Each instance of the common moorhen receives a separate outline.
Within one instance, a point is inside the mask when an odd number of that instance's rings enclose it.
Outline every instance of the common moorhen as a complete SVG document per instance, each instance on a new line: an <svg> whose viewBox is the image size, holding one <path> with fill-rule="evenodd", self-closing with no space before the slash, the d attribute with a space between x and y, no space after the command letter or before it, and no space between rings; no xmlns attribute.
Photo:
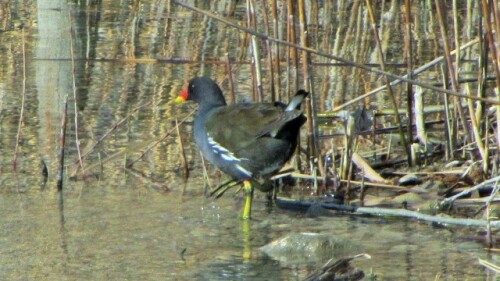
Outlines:
<svg viewBox="0 0 500 281"><path fill-rule="evenodd" d="M284 164L290 159L296 147L300 127L304 124L306 118L298 108L308 93L300 89L287 106L281 102L273 103L244 103L227 105L220 88L212 79L205 77L197 77L190 81L187 89L182 91L175 101L180 102L191 100L199 104L196 116L194 120L194 138L199 148L206 159L235 180L243 184L246 195L245 206L243 212L243 219L250 219L253 196L253 184L262 179L268 179L281 169Z"/></svg>

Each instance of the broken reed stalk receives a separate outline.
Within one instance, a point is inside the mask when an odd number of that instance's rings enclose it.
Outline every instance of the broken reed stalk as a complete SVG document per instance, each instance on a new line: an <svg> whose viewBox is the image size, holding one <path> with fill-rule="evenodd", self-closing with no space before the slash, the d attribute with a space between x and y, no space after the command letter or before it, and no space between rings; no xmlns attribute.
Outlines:
<svg viewBox="0 0 500 281"><path fill-rule="evenodd" d="M71 10L69 10L68 13L69 22L70 42L71 67L72 71L72 87L74 103L74 122L75 142L78 155L79 163L83 172L84 170L84 165L83 163L78 132L78 111L77 100L76 77L75 63L74 48L74 35L72 26L72 21Z"/></svg>
<svg viewBox="0 0 500 281"><path fill-rule="evenodd" d="M408 78L413 79L412 73L413 71L413 58L412 29L411 0L405 0L405 35L406 35L404 40L405 44L406 54L407 72ZM412 113L414 96L413 98L413 85L409 83L406 83L406 88L407 114L408 118L407 119L408 126L407 127L407 138L411 144L413 138L413 133L412 129L413 125L413 115Z"/></svg>
<svg viewBox="0 0 500 281"><path fill-rule="evenodd" d="M151 144L147 147L141 155L134 160L128 163L127 166L128 167L132 167L135 163L143 158L145 154L149 152L150 150L163 141L173 133L176 128L171 128L164 136ZM195 113L197 109L195 109L188 114L180 121L178 125L180 125L182 124Z"/></svg>
<svg viewBox="0 0 500 281"><path fill-rule="evenodd" d="M474 100L480 100L493 105L500 105L500 100L493 100L485 98L476 97L472 97L439 87L434 86L420 81L409 79L405 76L399 76L389 72L383 71L379 69L371 67L361 63L357 63L338 56L332 55L331 54L308 47L301 46L297 44L283 40L271 37L267 35L232 22L224 18L203 10L176 0L174 0L175 3L185 8L196 12L221 22L227 25L247 33L254 35L263 40L268 40L287 47L295 48L298 50L306 51L312 54L333 60L339 61L347 65L365 70L371 72L386 76L399 82L406 82L421 86L421 87L435 91L439 93L445 93L454 96L466 98L470 98Z"/></svg>
<svg viewBox="0 0 500 281"><path fill-rule="evenodd" d="M458 92L459 88L458 85L457 72L452 60L451 55L451 51L447 37L447 31L446 26L445 15L443 12L442 1L438 0L435 0L435 3L437 15L441 33L441 38L443 43L444 51L444 56L446 60L447 66L447 71L451 84L453 92ZM461 101L458 97L453 97L453 102L456 107L460 121L461 121L466 141L466 143L470 143L471 139L469 129L466 118L461 106L460 107ZM457 57L456 62L460 59Z"/></svg>
<svg viewBox="0 0 500 281"><path fill-rule="evenodd" d="M396 100L395 95L390 84L389 77L386 77L386 86L393 105L394 115L395 121L398 127L398 130L401 141L407 156L408 163L411 167L412 160L411 162L411 155L409 152L409 147L407 143L405 135L402 127L402 123L398 111L398 104ZM366 3L371 24L371 28L373 32L373 36L375 40L377 47L380 59L380 65L382 70L385 71L385 63L384 54L377 29L376 22L370 0L366 0ZM409 118L413 117L410 114Z"/></svg>
<svg viewBox="0 0 500 281"><path fill-rule="evenodd" d="M345 193L345 201L348 205L350 201L351 187L351 178L353 166L353 160L352 162L353 153L356 149L356 145L357 133L355 129L355 125L356 119L351 115L348 116L345 128L344 149L343 162L341 168L342 168L341 173L341 180L346 180Z"/></svg>
<svg viewBox="0 0 500 281"><path fill-rule="evenodd" d="M187 181L189 177L189 170L187 161L184 147L183 142L182 136L179 129L178 119L176 117L175 119L175 125L178 137L179 149L180 159L181 163L180 164L183 170L184 174L184 180Z"/></svg>
<svg viewBox="0 0 500 281"><path fill-rule="evenodd" d="M413 94L414 100L414 112L416 132L416 135L420 143L427 145L428 141L426 127L425 127L424 100L423 96L424 92L422 88L417 86L415 92L414 96Z"/></svg>
<svg viewBox="0 0 500 281"><path fill-rule="evenodd" d="M349 175L348 173L349 169L349 165L352 165L351 157L351 153L352 145L351 147L353 136L350 134L355 131L353 130L354 124L352 117L353 116L348 116L345 121L344 123L345 127L344 132L344 141L343 154L341 155L340 168L339 175L340 173L340 178L345 180L349 179Z"/></svg>
<svg viewBox="0 0 500 281"><path fill-rule="evenodd" d="M21 136L21 133L24 115L24 110L26 91L26 58L25 43L25 39L24 28L21 29L22 39L22 49L23 65L22 63L23 69L22 91L21 106L20 115L19 117L17 133L16 138L16 142L14 154L12 162L14 172L15 171L17 171L17 157L19 149L19 144Z"/></svg>
<svg viewBox="0 0 500 281"><path fill-rule="evenodd" d="M498 8L494 5L496 1L492 1L482 0L481 4L482 8L483 14L486 30L486 37L489 45L491 58L492 58L493 64L496 80L496 92L497 100L500 101L500 64L499 60L500 54L500 49L497 49L497 47L500 43L500 18L498 18ZM497 155L500 155L500 132L498 126L496 126L497 146ZM497 124L500 124L500 106L497 105L496 112L496 120ZM493 31L494 28L492 24L492 13L496 23L495 26L496 30ZM494 31L497 37L493 36Z"/></svg>
<svg viewBox="0 0 500 281"><path fill-rule="evenodd" d="M60 135L60 139L59 160L59 165L57 173L57 189L60 193L61 192L63 188L63 177L64 165L65 153L64 155L65 147L66 134L67 116L67 110L68 96L66 95L64 103L61 128Z"/></svg>

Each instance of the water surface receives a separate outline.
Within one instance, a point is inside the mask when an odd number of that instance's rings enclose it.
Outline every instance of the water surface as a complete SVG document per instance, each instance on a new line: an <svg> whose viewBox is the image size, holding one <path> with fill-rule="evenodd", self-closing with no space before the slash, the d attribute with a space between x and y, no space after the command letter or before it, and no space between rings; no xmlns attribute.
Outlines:
<svg viewBox="0 0 500 281"><path fill-rule="evenodd" d="M217 80L228 91L227 66L223 61L227 53L237 62L231 66L238 100L250 100L252 85L248 50L237 47L244 42L242 33L209 19L171 5L168 0L137 5L100 0L87 5L61 1L56 7L42 6L43 1L23 5L9 1L9 10L0 35L0 207L0 280L301 280L331 257L342 258L362 253L371 254L372 260L358 260L353 264L368 273L372 272L381 280L495 280L477 262L478 258L491 259L483 249L481 234L474 230L440 227L421 222L370 217L358 217L345 214L327 218L309 218L303 213L284 210L268 205L262 193L257 196L251 222L241 221L241 197L234 199L230 193L219 200L207 199L203 192L206 182L199 152L192 144L192 116L180 126L190 170L190 180L185 184L179 158L179 142L175 128L175 119L182 120L192 111L192 106L172 104L173 99L189 78L203 73ZM330 255L289 262L274 260L261 253L259 247L288 234L300 232L321 233L331 235L345 246ZM66 97L68 103L63 197L56 190L61 121ZM224 181L225 177L208 165L208 173L212 187ZM229 5L224 1L216 1L206 9L226 15ZM245 16L244 5L235 7L234 20L240 20ZM77 143L84 160L85 173L81 173ZM146 59L177 59L176 63ZM23 123L17 140L21 111ZM158 143L139 159L148 146ZM74 66L71 61L71 41L73 45ZM25 27L23 49L21 25ZM132 171L125 166L135 160ZM70 25L76 34L70 36Z"/></svg>

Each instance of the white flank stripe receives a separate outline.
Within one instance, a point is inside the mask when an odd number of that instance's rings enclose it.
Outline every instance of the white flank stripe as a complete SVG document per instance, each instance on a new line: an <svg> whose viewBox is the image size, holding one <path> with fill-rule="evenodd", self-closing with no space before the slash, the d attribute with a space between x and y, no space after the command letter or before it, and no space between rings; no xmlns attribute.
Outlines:
<svg viewBox="0 0 500 281"><path fill-rule="evenodd" d="M242 167L238 164L235 165L238 170L242 172L249 177L252 177L252 173Z"/></svg>
<svg viewBox="0 0 500 281"><path fill-rule="evenodd" d="M214 153L216 154L220 154L223 159L227 161L235 162L239 162L242 160L234 156L234 154L225 148L215 141L214 140L214 139L207 134L208 139L208 143L211 147Z"/></svg>
<svg viewBox="0 0 500 281"><path fill-rule="evenodd" d="M221 154L221 156L224 160L229 161L234 161L234 157L231 157L225 154Z"/></svg>

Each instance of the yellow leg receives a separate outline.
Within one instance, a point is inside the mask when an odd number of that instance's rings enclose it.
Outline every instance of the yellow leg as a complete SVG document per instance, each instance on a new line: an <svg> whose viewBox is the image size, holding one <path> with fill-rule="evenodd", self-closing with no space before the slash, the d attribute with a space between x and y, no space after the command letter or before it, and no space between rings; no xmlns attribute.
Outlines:
<svg viewBox="0 0 500 281"><path fill-rule="evenodd" d="M250 242L251 231L250 226L251 221L249 220L243 220L242 223L242 228L243 248L243 252L242 259L243 257L243 262L249 262L251 259L252 254L252 250Z"/></svg>
<svg viewBox="0 0 500 281"><path fill-rule="evenodd" d="M244 189L246 198L242 218L246 220L251 218L251 210L253 198L253 188L250 181L246 180L245 182L244 180Z"/></svg>

